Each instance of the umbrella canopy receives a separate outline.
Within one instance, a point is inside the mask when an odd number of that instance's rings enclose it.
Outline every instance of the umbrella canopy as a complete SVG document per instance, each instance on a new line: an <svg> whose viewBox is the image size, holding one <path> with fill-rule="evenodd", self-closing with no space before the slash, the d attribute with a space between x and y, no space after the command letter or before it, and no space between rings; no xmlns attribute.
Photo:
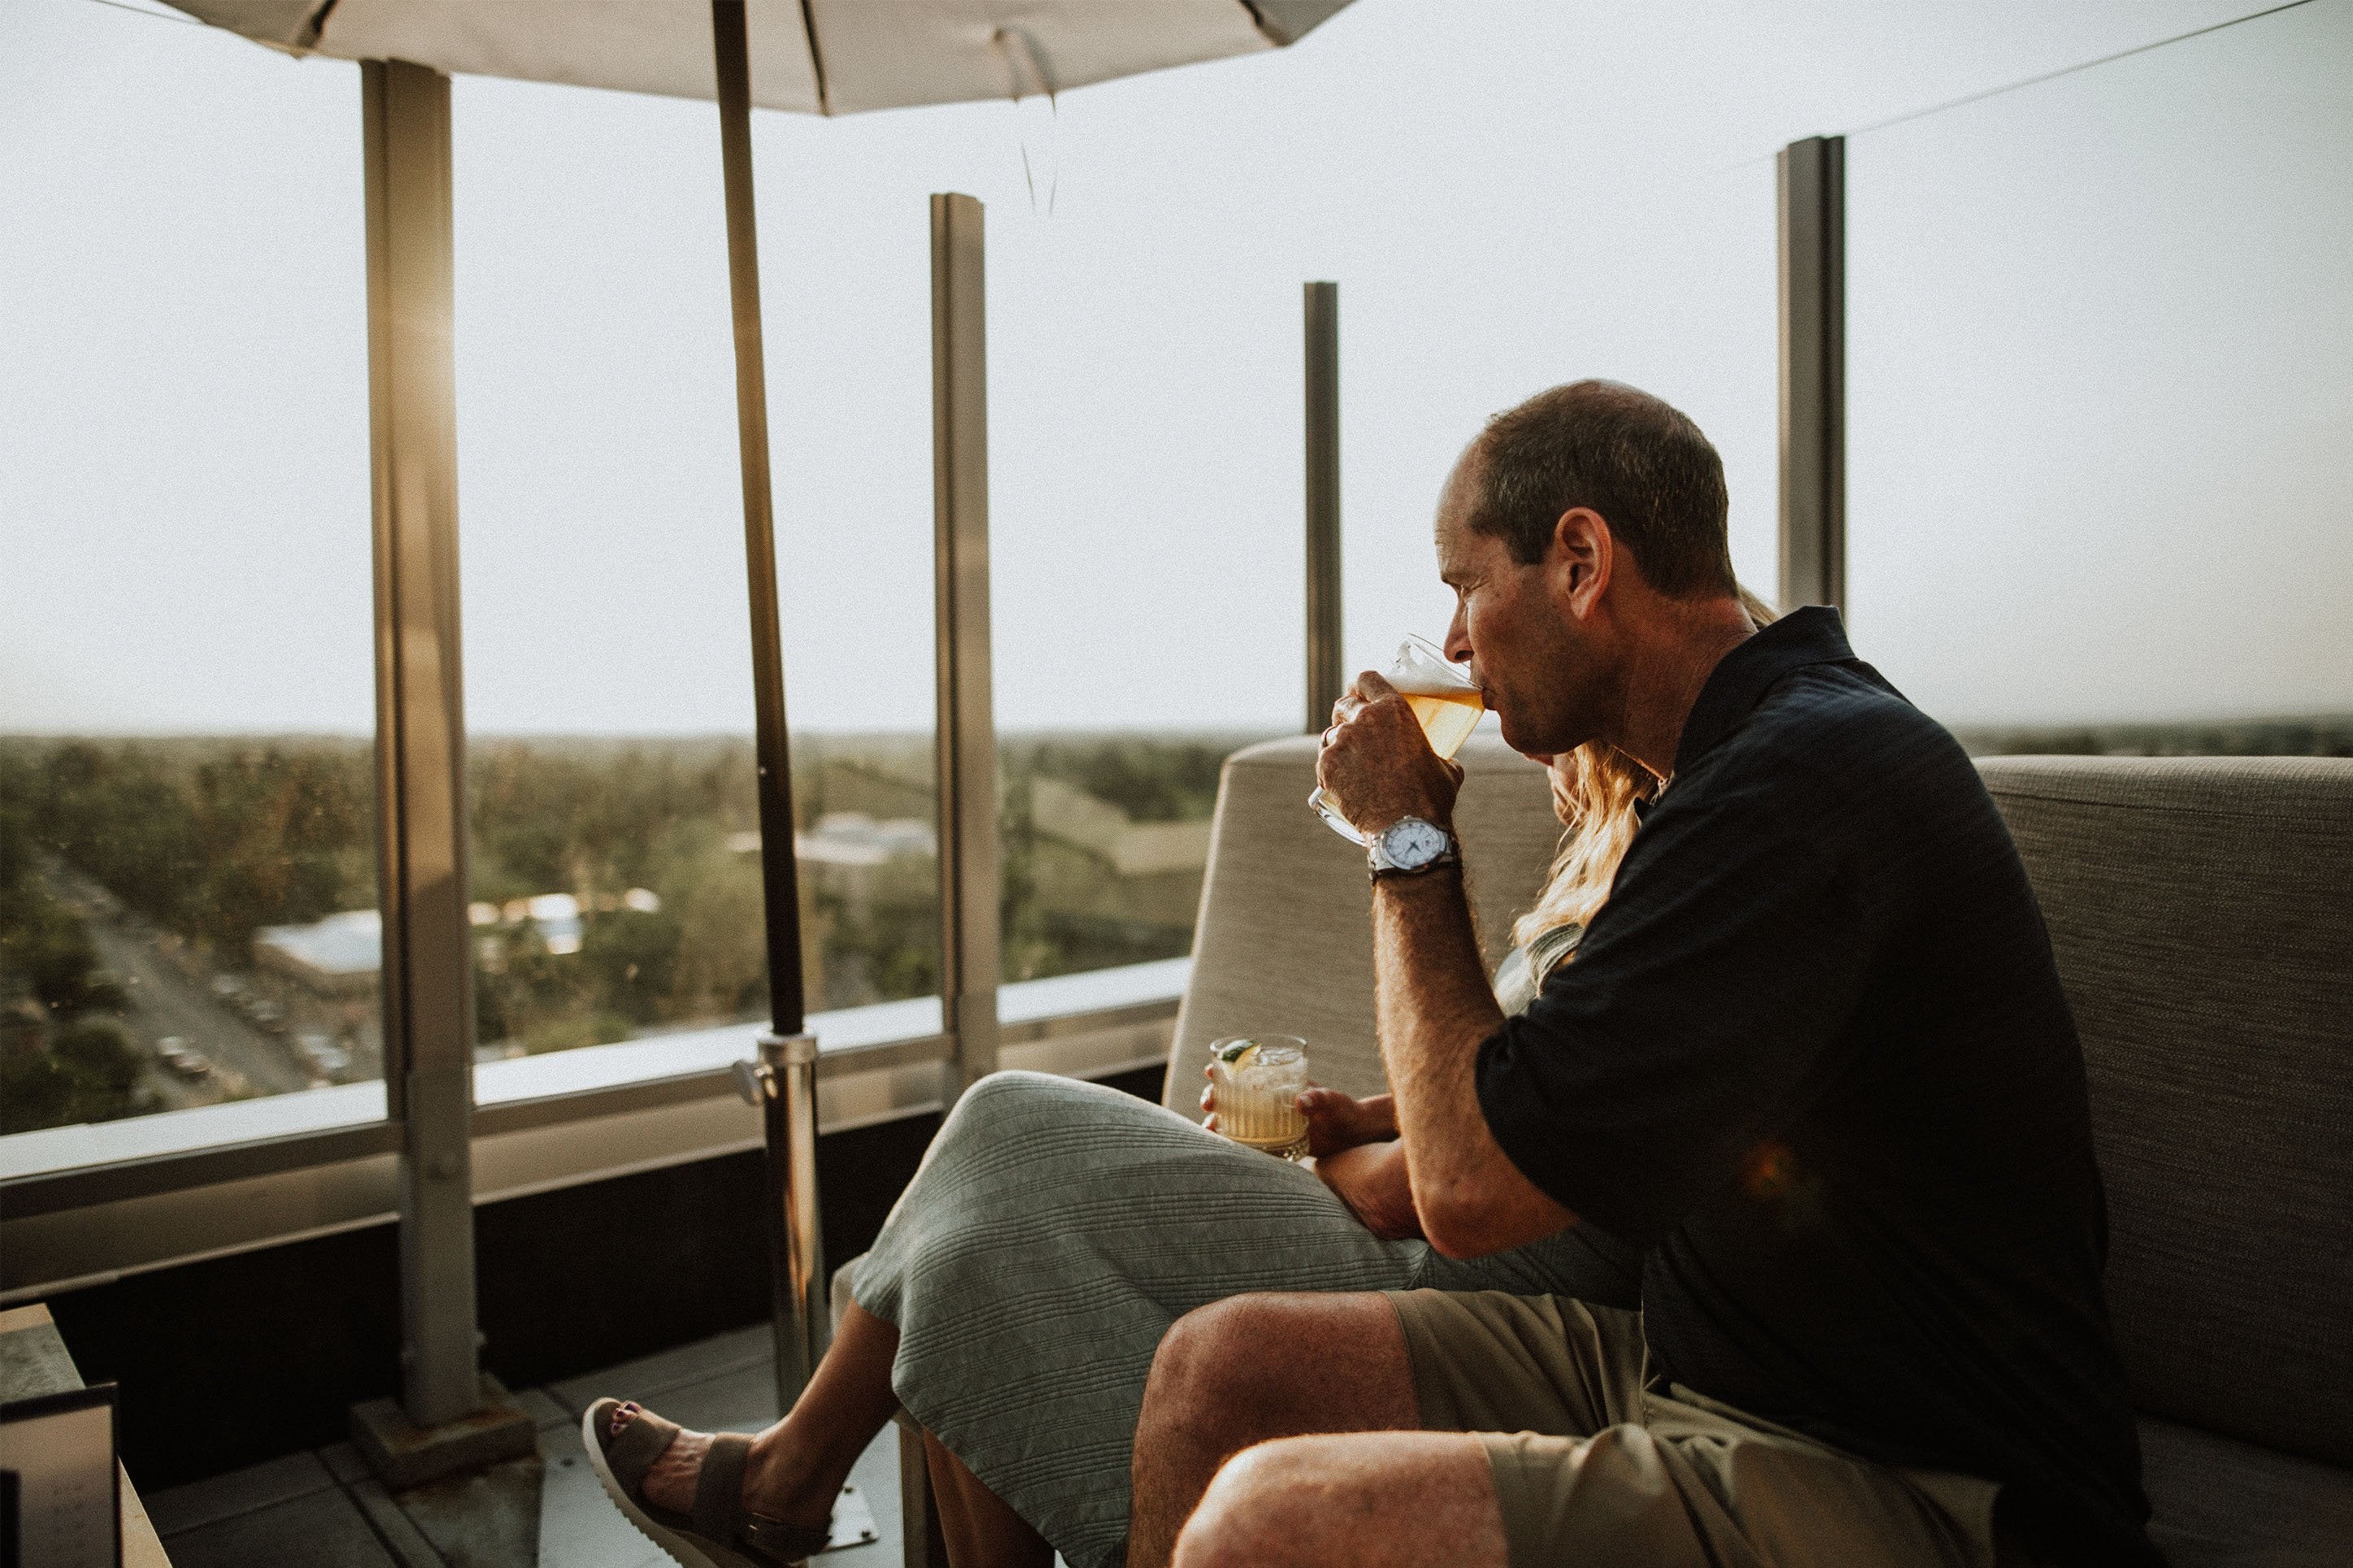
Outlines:
<svg viewBox="0 0 2353 1568"><path fill-rule="evenodd" d="M831 115L906 106L1052 93L1115 77L1287 46L1344 7L1349 0L748 0L751 99L755 107ZM348 59L403 59L450 73L548 81L700 100L716 97L709 0L174 0L185 12L270 47Z"/></svg>

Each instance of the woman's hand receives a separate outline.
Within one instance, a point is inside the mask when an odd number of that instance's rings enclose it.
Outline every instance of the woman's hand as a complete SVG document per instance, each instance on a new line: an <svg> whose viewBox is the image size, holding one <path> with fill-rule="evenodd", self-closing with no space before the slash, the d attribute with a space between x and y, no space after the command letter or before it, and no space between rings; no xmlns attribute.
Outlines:
<svg viewBox="0 0 2353 1568"><path fill-rule="evenodd" d="M1312 1086L1297 1097L1296 1106L1308 1121L1309 1152L1318 1158L1396 1137L1399 1134L1391 1095L1384 1094L1359 1100L1336 1089Z"/></svg>
<svg viewBox="0 0 2353 1568"><path fill-rule="evenodd" d="M1320 1157L1374 1142L1396 1138L1398 1131L1391 1095L1383 1094L1360 1100L1335 1089L1310 1085L1296 1100L1296 1107L1308 1121L1308 1153ZM1214 1065L1203 1068L1208 1080L1198 1101L1205 1113L1204 1127L1212 1131L1220 1131L1216 1111Z"/></svg>
<svg viewBox="0 0 2353 1568"><path fill-rule="evenodd" d="M1423 1232L1412 1201L1404 1143L1393 1141L1358 1145L1315 1160L1314 1172L1371 1232L1384 1239L1420 1238Z"/></svg>

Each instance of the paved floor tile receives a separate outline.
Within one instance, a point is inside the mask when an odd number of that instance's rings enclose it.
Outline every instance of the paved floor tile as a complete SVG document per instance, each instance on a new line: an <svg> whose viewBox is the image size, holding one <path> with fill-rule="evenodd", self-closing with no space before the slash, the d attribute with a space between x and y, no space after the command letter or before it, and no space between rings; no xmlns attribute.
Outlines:
<svg viewBox="0 0 2353 1568"><path fill-rule="evenodd" d="M546 1386L545 1392L575 1416L601 1396L647 1398L679 1384L702 1380L716 1372L767 1360L773 1353L772 1331L766 1324L759 1324Z"/></svg>
<svg viewBox="0 0 2353 1568"><path fill-rule="evenodd" d="M357 1507L343 1491L331 1485L325 1489L177 1532L164 1531L164 1544L174 1568L401 1568L386 1552Z"/></svg>
<svg viewBox="0 0 2353 1568"><path fill-rule="evenodd" d="M216 1522L334 1487L334 1479L316 1457L307 1451L147 1495L144 1499L150 1517L159 1533L167 1536Z"/></svg>
<svg viewBox="0 0 2353 1568"><path fill-rule="evenodd" d="M343 1440L316 1451L318 1458L338 1483L347 1486L373 1475L368 1465L352 1443Z"/></svg>
<svg viewBox="0 0 2353 1568"><path fill-rule="evenodd" d="M569 1426L543 1432L539 1448L545 1463L542 1505L539 1568L671 1568L670 1560L637 1531L607 1499L584 1455L577 1429Z"/></svg>
<svg viewBox="0 0 2353 1568"><path fill-rule="evenodd" d="M445 1568L529 1568L540 1559L539 1538L543 1509L542 1484L544 1467L540 1455L533 1453L392 1494L393 1500L437 1552Z"/></svg>
<svg viewBox="0 0 2353 1568"><path fill-rule="evenodd" d="M668 1419L695 1430L757 1431L774 1423L776 1417L776 1392L770 1362L765 1361L723 1369L696 1378L683 1379L660 1389L650 1389L639 1396L648 1406Z"/></svg>
<svg viewBox="0 0 2353 1568"><path fill-rule="evenodd" d="M529 1389L515 1396L515 1402L531 1418L536 1430L544 1431L554 1426L578 1425L580 1411L565 1407L543 1389Z"/></svg>

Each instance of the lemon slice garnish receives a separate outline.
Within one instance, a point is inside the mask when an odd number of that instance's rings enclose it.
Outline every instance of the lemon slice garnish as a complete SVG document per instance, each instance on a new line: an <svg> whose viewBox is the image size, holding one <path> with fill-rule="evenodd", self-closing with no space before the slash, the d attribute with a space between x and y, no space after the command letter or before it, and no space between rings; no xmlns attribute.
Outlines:
<svg viewBox="0 0 2353 1568"><path fill-rule="evenodd" d="M1249 1067L1261 1048L1255 1040L1242 1039L1229 1043L1219 1052L1219 1060L1230 1069L1238 1070Z"/></svg>

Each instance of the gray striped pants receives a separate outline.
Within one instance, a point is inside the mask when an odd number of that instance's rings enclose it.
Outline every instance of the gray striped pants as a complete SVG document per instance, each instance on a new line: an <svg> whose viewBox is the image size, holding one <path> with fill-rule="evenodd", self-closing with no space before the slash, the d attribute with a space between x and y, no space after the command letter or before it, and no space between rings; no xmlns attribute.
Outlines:
<svg viewBox="0 0 2353 1568"><path fill-rule="evenodd" d="M1310 1171L1234 1144L1162 1108L1092 1083L1007 1071L976 1083L955 1108L858 1271L852 1291L861 1307L901 1331L892 1384L903 1406L1077 1568L1120 1563L1128 1524L1131 1446L1147 1376L1159 1340L1180 1315L1228 1296L1254 1291L1366 1291L1425 1288L1565 1295L1628 1308L1638 1304L1639 1257L1582 1226L1525 1248L1464 1263L1445 1259L1420 1241L1386 1242L1367 1232Z"/></svg>

